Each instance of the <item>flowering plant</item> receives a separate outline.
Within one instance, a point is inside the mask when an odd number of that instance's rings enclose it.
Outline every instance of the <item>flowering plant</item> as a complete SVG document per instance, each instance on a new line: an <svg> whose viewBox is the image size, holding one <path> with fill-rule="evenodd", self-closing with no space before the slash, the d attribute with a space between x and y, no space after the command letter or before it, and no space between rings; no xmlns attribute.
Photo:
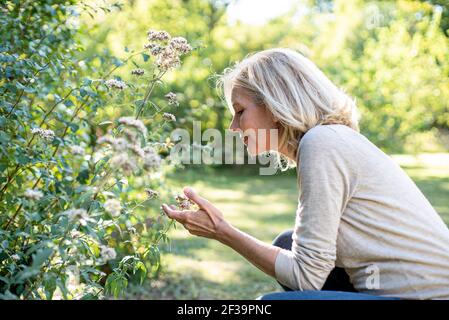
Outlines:
<svg viewBox="0 0 449 320"><path fill-rule="evenodd" d="M167 93L164 108L149 99L154 89L168 71L181 65L181 57L193 49L183 37L172 37L165 31L150 30L143 51L133 52L124 61L107 55L100 57L102 63L100 68L78 60L77 52L80 48L76 40L77 28L64 22L80 13L73 0L57 4L49 0L22 6L16 1L8 1L1 5L2 44L0 48L0 169L0 298L22 299L61 298L98 298L106 292L118 296L135 276L142 281L151 267L153 271L159 268L159 242L168 240L166 233L173 224L160 215L156 218L141 218L135 211L145 203L155 201L159 196L158 188L167 164L160 152L171 146L162 130L177 117L163 110L179 105L175 93ZM117 102L134 106L134 114L104 120L103 107ZM114 75L116 70L130 62L138 66L130 72L130 81ZM146 199L131 198L129 194L134 190L139 190L148 185ZM131 95L125 94L127 90L135 92Z"/></svg>

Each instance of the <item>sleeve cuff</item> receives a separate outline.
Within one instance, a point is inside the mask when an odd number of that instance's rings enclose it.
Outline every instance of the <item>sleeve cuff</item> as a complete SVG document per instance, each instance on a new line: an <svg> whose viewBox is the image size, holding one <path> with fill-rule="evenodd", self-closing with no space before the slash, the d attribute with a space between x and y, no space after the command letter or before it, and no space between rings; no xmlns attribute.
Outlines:
<svg viewBox="0 0 449 320"><path fill-rule="evenodd" d="M275 275L277 280L284 285L294 290L296 286L294 283L293 274L293 269L294 257L292 251L284 249L281 249L278 253L275 262Z"/></svg>

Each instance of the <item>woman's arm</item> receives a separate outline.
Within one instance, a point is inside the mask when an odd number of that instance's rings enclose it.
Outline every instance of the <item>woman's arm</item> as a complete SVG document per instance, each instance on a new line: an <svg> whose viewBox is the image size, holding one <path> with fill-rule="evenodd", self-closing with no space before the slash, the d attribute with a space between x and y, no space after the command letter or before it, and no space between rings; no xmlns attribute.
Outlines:
<svg viewBox="0 0 449 320"><path fill-rule="evenodd" d="M294 290L321 290L329 274L335 266L337 255L337 240L341 217L346 205L354 193L358 182L358 154L353 150L351 145L344 140L332 129L322 125L306 134L301 141L299 156L299 162L298 181L300 181L300 196L292 240L292 250L281 249L261 242L229 225L223 218L222 214L217 208L188 188L184 191L189 198L199 205L200 211L178 211L164 206L166 213L183 224L190 233L197 235L215 239L231 247L260 269L271 276L275 277L277 281Z"/></svg>
<svg viewBox="0 0 449 320"><path fill-rule="evenodd" d="M247 259L251 263L264 272L273 277L276 278L275 271L275 263L277 255L281 248L263 242L245 233L231 225L227 224L219 233L219 237L217 240L230 247Z"/></svg>
<svg viewBox="0 0 449 320"><path fill-rule="evenodd" d="M199 206L199 210L193 211L183 210L185 211L176 210L174 206L168 206L163 204L162 208L170 218L174 219L182 224L191 234L217 240L233 249L262 271L275 278L275 261L280 248L263 242L241 231L225 221L221 212L207 200L198 195L192 188L184 188L185 195Z"/></svg>

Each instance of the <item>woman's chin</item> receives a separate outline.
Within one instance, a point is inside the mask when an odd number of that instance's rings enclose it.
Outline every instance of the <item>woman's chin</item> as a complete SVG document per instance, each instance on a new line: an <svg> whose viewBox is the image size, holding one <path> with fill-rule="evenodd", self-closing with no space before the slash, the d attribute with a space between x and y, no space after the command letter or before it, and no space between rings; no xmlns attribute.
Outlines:
<svg viewBox="0 0 449 320"><path fill-rule="evenodd" d="M247 148L248 155L252 156L253 157L258 155L256 154L249 148Z"/></svg>
<svg viewBox="0 0 449 320"><path fill-rule="evenodd" d="M255 157L267 151L265 150L259 150L259 149L254 147L254 146L247 145L247 151L249 155Z"/></svg>

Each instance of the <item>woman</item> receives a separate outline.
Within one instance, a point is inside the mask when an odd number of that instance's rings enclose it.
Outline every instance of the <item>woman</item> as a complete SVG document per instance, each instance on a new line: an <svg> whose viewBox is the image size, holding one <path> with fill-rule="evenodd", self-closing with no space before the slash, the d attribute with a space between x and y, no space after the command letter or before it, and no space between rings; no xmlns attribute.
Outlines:
<svg viewBox="0 0 449 320"><path fill-rule="evenodd" d="M364 299L368 298L449 299L449 230L429 202L403 170L384 153L358 132L358 113L354 102L340 90L309 60L300 54L288 49L271 49L254 54L224 73L223 82L225 97L233 115L230 129L242 133L248 130L262 130L277 129L278 135L275 146L254 136L245 141L251 154L258 154L273 149L296 165L300 194L294 230L281 234L272 245L264 243L239 230L227 222L217 208L190 188L184 188L185 195L199 205L199 211L179 211L164 204L163 208L167 215L181 223L192 234L217 240L232 248L261 270L273 277L289 292L267 294L260 299Z"/></svg>

